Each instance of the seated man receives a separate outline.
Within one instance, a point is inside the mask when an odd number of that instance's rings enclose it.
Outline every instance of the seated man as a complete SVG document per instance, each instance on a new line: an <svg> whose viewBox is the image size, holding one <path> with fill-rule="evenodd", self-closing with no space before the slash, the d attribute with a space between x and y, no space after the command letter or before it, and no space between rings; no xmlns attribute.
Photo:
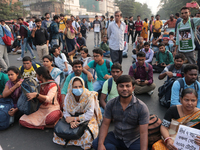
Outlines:
<svg viewBox="0 0 200 150"><path fill-rule="evenodd" d="M164 44L160 44L159 47L159 51L156 56L156 62L153 66L154 72L156 72L161 73L164 69L165 67L171 64L174 64L173 56L171 52L165 49L165 45Z"/></svg>
<svg viewBox="0 0 200 150"><path fill-rule="evenodd" d="M82 49L84 47L86 47L86 41L84 37L83 38L81 33L78 33L78 38L76 40L78 44L77 48L78 46L78 51Z"/></svg>
<svg viewBox="0 0 200 150"><path fill-rule="evenodd" d="M110 74L111 74L111 67L113 64L112 62L105 59L103 59L103 53L101 49L97 48L93 50L93 54L94 60L90 61L84 68L87 70L91 68L92 68L96 71L97 75L97 82L96 80L93 84L94 91L98 92L99 91L102 89L104 82L108 79L112 77Z"/></svg>
<svg viewBox="0 0 200 150"><path fill-rule="evenodd" d="M23 79L26 78L30 77L35 78L36 78L36 71L38 67L39 69L40 65L36 64L33 62L32 63L32 59L28 56L25 56L22 61L23 61L23 65L19 67L20 72L21 70L21 75Z"/></svg>
<svg viewBox="0 0 200 150"><path fill-rule="evenodd" d="M111 68L111 72L112 78L109 79L104 82L102 90L100 99L101 109L102 115L104 112L104 110L106 106L106 104L109 100L114 98L118 96L117 87L116 83L117 79L121 76L123 72L122 70L122 66L118 63L117 62L113 64Z"/></svg>
<svg viewBox="0 0 200 150"><path fill-rule="evenodd" d="M109 57L110 55L110 50L109 45L108 38L109 37L105 36L104 35L103 40L101 43L99 48L103 51L103 56L105 57Z"/></svg>
<svg viewBox="0 0 200 150"><path fill-rule="evenodd" d="M179 53L177 55L176 53L174 60L174 64L172 64L168 66L166 66L159 76L159 78L158 76L159 80L161 80L165 78L167 75L168 79L173 78L175 79L184 77L184 71L183 73L184 68L183 64L185 59L185 56L183 54Z"/></svg>
<svg viewBox="0 0 200 150"><path fill-rule="evenodd" d="M67 60L67 59L64 53L61 53L59 49L55 47L54 46L51 50L51 54L53 55L53 61L56 66L66 74L64 75L67 75L71 73L72 69L72 68L68 61Z"/></svg>
<svg viewBox="0 0 200 150"><path fill-rule="evenodd" d="M136 56L139 51L144 48L144 46L145 40L144 42L143 37L138 37L137 40L133 45L133 49L132 54L133 52L132 58L134 59L134 63L136 61L136 57L138 56Z"/></svg>
<svg viewBox="0 0 200 150"><path fill-rule="evenodd" d="M193 64L189 64L184 67L184 77L179 79L174 82L172 87L171 94L171 106L176 105L181 105L180 100L180 94L184 89L189 88L195 89L198 94L198 98L197 107L200 108L200 84L197 80L198 74L198 66Z"/></svg>
<svg viewBox="0 0 200 150"><path fill-rule="evenodd" d="M129 71L129 75L135 78L136 81L135 90L134 89L135 94L139 94L148 93L150 95L152 95L154 90L156 86L153 82L153 69L151 65L145 62L146 58L145 53L143 52L138 52L137 57L138 62L134 63L130 68Z"/></svg>
<svg viewBox="0 0 200 150"><path fill-rule="evenodd" d="M73 73L68 75L66 79L63 87L61 91L63 101L67 93L69 83L71 79L75 76L79 76L83 79L85 83L85 87L88 89L90 90L88 91L93 91L93 89L92 80L91 82L89 81L88 80L87 74L83 73L83 62L80 60L74 60L72 64L72 67Z"/></svg>
<svg viewBox="0 0 200 150"><path fill-rule="evenodd" d="M20 45L21 41L21 36L17 36L17 40L16 38L12 46L13 50L12 48L13 52L12 54L17 54L17 51L20 50L21 50L21 43Z"/></svg>
<svg viewBox="0 0 200 150"><path fill-rule="evenodd" d="M139 51L141 51L145 53L146 54L146 58L145 62L148 63L150 63L151 64L153 59L154 53L154 52L151 48L150 50L150 46L149 42L145 42L144 44L144 48Z"/></svg>
<svg viewBox="0 0 200 150"><path fill-rule="evenodd" d="M0 69L0 98L3 98L2 93L8 80L9 80L8 75L2 72L1 71L1 67Z"/></svg>
<svg viewBox="0 0 200 150"><path fill-rule="evenodd" d="M148 131L149 115L149 111L147 106L140 100L133 95L134 87L135 82L134 79L127 75L123 75L118 78L117 82L117 89L119 96L109 101L106 105L103 121L100 130L99 135L100 136L93 141L93 148L96 150L114 150L118 149L127 150L147 150L148 144ZM113 119L114 125L114 130L108 133L109 125Z"/></svg>

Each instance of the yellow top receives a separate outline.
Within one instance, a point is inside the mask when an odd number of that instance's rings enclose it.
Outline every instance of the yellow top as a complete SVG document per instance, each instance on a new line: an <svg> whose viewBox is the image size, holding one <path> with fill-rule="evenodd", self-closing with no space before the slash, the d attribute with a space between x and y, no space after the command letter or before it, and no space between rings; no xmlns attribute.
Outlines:
<svg viewBox="0 0 200 150"><path fill-rule="evenodd" d="M22 78L26 78L31 77L36 78L36 72L33 67L33 66L28 70L27 71L24 67L24 70L22 74ZM38 68L41 66L37 64L36 63L36 67ZM19 69L21 72L21 67L23 66L20 66Z"/></svg>
<svg viewBox="0 0 200 150"><path fill-rule="evenodd" d="M64 31L64 30L66 27L65 22L66 24L66 19L65 18L62 20L60 20L59 25L59 29L63 31Z"/></svg>
<svg viewBox="0 0 200 150"><path fill-rule="evenodd" d="M154 26L154 28L153 32L155 32L159 33L160 32L161 32L161 28L159 31L159 32L158 32L154 29L157 29L161 27L163 24L164 23L160 20L155 20L154 22L153 20L152 26Z"/></svg>

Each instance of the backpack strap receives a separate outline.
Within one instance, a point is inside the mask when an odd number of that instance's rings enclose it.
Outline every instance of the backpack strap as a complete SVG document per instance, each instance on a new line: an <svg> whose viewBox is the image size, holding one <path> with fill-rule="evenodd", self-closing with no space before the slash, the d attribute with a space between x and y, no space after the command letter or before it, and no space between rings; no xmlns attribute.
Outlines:
<svg viewBox="0 0 200 150"><path fill-rule="evenodd" d="M134 73L135 74L137 72L137 68L136 63L133 63L132 65Z"/></svg>
<svg viewBox="0 0 200 150"><path fill-rule="evenodd" d="M22 64L21 71L21 75L23 75L24 71L24 66Z"/></svg>
<svg viewBox="0 0 200 150"><path fill-rule="evenodd" d="M169 61L169 51L167 49L167 61Z"/></svg>
<svg viewBox="0 0 200 150"><path fill-rule="evenodd" d="M95 71L96 67L97 64L94 60L94 69Z"/></svg>
<svg viewBox="0 0 200 150"><path fill-rule="evenodd" d="M194 20L191 18L190 20L192 29L195 34L195 27Z"/></svg>
<svg viewBox="0 0 200 150"><path fill-rule="evenodd" d="M199 87L196 80L194 83L195 91L198 91L199 89Z"/></svg>
<svg viewBox="0 0 200 150"><path fill-rule="evenodd" d="M146 78L148 81L148 77L149 65L146 61L145 63L145 68L146 74Z"/></svg>
<svg viewBox="0 0 200 150"><path fill-rule="evenodd" d="M108 94L109 94L112 88L112 82L113 78L109 78L108 81Z"/></svg>
<svg viewBox="0 0 200 150"><path fill-rule="evenodd" d="M106 65L108 73L111 74L110 68L111 70L110 61L108 60L106 60Z"/></svg>
<svg viewBox="0 0 200 150"><path fill-rule="evenodd" d="M176 65L172 64L170 65L168 70L171 72L172 72L175 66Z"/></svg>
<svg viewBox="0 0 200 150"><path fill-rule="evenodd" d="M184 89L184 82L183 78L179 78L181 79L178 79L178 81L180 85L179 98L180 96L181 98L182 92Z"/></svg>
<svg viewBox="0 0 200 150"><path fill-rule="evenodd" d="M32 63L32 65L35 71L37 70L37 65L34 63Z"/></svg>

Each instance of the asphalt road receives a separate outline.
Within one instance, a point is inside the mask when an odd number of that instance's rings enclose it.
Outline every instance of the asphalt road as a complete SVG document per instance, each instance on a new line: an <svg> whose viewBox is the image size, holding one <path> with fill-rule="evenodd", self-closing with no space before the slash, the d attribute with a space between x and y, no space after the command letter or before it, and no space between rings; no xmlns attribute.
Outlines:
<svg viewBox="0 0 200 150"><path fill-rule="evenodd" d="M0 145L2 146L3 150L60 150L58 149L63 150L63 147L52 142L53 134L53 129L37 130L33 129L29 129L22 127L17 123L16 122L13 126L4 131L0 131ZM148 107L151 114L157 114L159 118L163 119L165 113L167 109L163 107L159 104L158 97L158 87L162 85L164 81L164 80L160 81L159 79L158 81L158 74L154 74L154 81L156 85L156 89L154 91L153 95L149 96L148 94L136 95L139 99L143 101ZM123 74L128 74L129 68L132 64L132 45L129 45L129 47L128 58L124 58L122 63L123 69ZM22 61L17 61L17 58L21 56L19 55L13 55L9 54L10 65L14 65L18 67L22 65ZM87 46L89 50L89 52L92 56L92 51L94 47L93 32L90 32L87 41ZM73 146L67 147L68 150L77 150L81 149L81 148ZM113 130L113 126L112 123L109 130L111 131ZM25 54L30 56L29 52ZM34 53L37 55L35 50Z"/></svg>

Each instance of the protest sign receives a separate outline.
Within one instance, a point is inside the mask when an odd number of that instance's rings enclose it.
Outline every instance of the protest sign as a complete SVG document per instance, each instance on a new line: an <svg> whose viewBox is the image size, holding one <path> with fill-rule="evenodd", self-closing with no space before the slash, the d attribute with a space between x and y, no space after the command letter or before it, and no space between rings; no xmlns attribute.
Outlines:
<svg viewBox="0 0 200 150"><path fill-rule="evenodd" d="M196 136L200 136L200 130L189 127L182 125L180 125L179 128L177 135L174 142L174 146L178 148L178 150L199 150L199 146L196 144L195 143Z"/></svg>

